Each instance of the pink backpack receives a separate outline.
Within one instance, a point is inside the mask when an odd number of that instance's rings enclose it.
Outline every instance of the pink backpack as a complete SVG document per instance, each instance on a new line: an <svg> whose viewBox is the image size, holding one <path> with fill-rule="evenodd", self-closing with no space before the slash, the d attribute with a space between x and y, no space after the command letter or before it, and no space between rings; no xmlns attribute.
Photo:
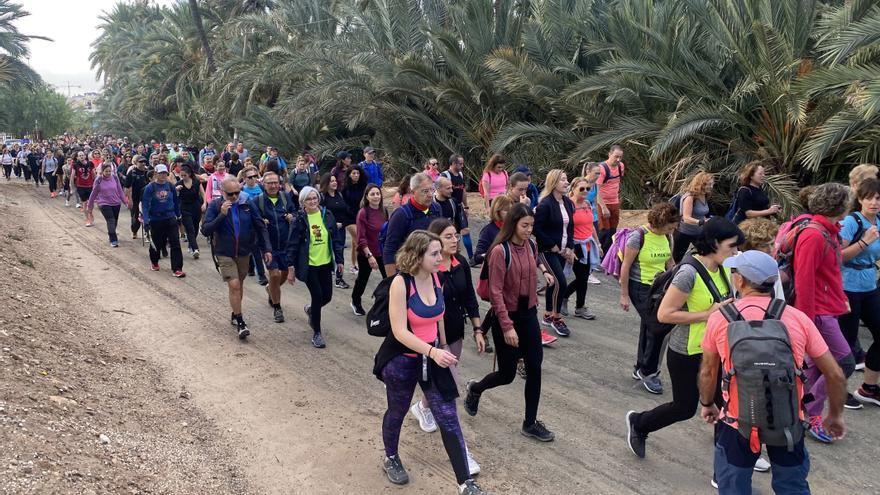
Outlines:
<svg viewBox="0 0 880 495"><path fill-rule="evenodd" d="M643 227L635 228L624 228L617 231L612 239L612 243L605 255L601 265L607 274L619 279L623 258L624 250L628 239L633 232L642 231L642 239L643 243L645 231Z"/></svg>

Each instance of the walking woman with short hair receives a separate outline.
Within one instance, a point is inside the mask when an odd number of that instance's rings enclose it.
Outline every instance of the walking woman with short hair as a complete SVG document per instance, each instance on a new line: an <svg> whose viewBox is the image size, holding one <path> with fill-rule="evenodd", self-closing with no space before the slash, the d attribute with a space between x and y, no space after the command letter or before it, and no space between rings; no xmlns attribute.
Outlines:
<svg viewBox="0 0 880 495"><path fill-rule="evenodd" d="M420 386L437 420L444 446L451 462L461 494L478 495L485 493L474 482L468 469L465 443L458 419L455 400L458 396L457 387L449 367L457 365L457 358L448 349L444 325L445 303L437 272L442 258L442 242L436 235L423 230L417 230L409 235L397 254L396 261L399 272L390 285L388 312L392 329L382 344L375 358L374 374L385 383L388 406L382 422L382 433L385 452L383 467L390 481L401 486L409 482L409 476L400 459L398 449L401 426L410 406L416 384Z"/></svg>

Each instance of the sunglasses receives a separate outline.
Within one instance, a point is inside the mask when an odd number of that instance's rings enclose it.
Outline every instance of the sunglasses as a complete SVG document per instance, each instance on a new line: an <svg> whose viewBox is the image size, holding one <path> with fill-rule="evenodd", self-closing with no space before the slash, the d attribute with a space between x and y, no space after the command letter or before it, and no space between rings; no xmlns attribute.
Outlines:
<svg viewBox="0 0 880 495"><path fill-rule="evenodd" d="M226 192L224 193L226 197L235 197L239 196L240 192L238 191L234 191L236 192Z"/></svg>
<svg viewBox="0 0 880 495"><path fill-rule="evenodd" d="M256 179L257 176L255 175L249 175L245 177L248 179Z"/></svg>
<svg viewBox="0 0 880 495"><path fill-rule="evenodd" d="M585 187L581 187L577 190L580 192L583 192L588 190L590 188Z"/></svg>

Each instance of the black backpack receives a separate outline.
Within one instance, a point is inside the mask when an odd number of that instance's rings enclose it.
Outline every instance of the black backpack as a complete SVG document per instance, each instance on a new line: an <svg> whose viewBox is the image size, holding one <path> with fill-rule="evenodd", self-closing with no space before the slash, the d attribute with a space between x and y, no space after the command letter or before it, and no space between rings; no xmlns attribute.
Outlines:
<svg viewBox="0 0 880 495"><path fill-rule="evenodd" d="M657 318L659 307L673 279L680 268L686 264L693 266L712 296L715 302L721 302L723 298L714 283L710 275L703 264L694 258L692 254L687 254L680 263L656 276L649 291L649 312L647 324L652 331L657 335L664 337L674 328L676 324L661 323ZM732 293L730 283L723 269L719 268L723 279L727 287L728 293Z"/></svg>
<svg viewBox="0 0 880 495"><path fill-rule="evenodd" d="M390 287L396 276L390 276L380 281L373 293L373 304L369 311L367 312L365 322L368 334L377 337L387 337L391 332L391 326L389 312L389 299ZM411 282L411 276L406 274L401 273L405 286L405 294L409 294Z"/></svg>

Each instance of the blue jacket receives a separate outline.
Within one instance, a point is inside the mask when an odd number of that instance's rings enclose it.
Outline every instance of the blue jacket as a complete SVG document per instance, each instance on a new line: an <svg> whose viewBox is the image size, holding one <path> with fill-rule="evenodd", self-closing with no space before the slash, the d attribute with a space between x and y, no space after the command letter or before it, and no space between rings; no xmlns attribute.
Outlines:
<svg viewBox="0 0 880 495"><path fill-rule="evenodd" d="M173 219L177 218L181 216L179 200L174 186L169 182L162 184L151 182L144 188L141 199L141 213L144 226L148 225L153 221L157 221Z"/></svg>
<svg viewBox="0 0 880 495"><path fill-rule="evenodd" d="M433 201L426 212L420 211L410 203L406 203L394 211L389 219L384 242L383 253L383 262L392 263L396 258L396 253L411 232L421 229L426 231L432 221L438 218L442 218L442 212L440 206Z"/></svg>
<svg viewBox="0 0 880 495"><path fill-rule="evenodd" d="M209 204L201 231L207 237L212 237L213 252L215 256L236 257L251 255L255 247L266 248L269 244L267 229L256 207L251 201L241 199L232 206L226 215L220 214L220 207L224 201L221 197L214 200Z"/></svg>
<svg viewBox="0 0 880 495"><path fill-rule="evenodd" d="M288 240L290 236L290 231L293 220L289 222L283 217L287 214L295 215L298 208L298 204L287 191L279 191L277 202L273 205L265 192L252 200L252 202L256 207L268 230L268 235L271 247L271 251L281 251L286 252Z"/></svg>
<svg viewBox="0 0 880 495"><path fill-rule="evenodd" d="M297 213L290 230L289 238L287 244L287 261L294 267L296 279L306 282L308 277L309 263L309 250L311 239L311 234L305 209L300 209ZM335 266L343 263L343 254L344 242L338 234L335 217L328 209L321 207L320 209L330 241L327 245L331 252L331 258Z"/></svg>
<svg viewBox="0 0 880 495"><path fill-rule="evenodd" d="M358 164L366 172L367 183L371 183L375 184L381 188L383 184L384 180L381 163L377 161L369 162L363 161Z"/></svg>

